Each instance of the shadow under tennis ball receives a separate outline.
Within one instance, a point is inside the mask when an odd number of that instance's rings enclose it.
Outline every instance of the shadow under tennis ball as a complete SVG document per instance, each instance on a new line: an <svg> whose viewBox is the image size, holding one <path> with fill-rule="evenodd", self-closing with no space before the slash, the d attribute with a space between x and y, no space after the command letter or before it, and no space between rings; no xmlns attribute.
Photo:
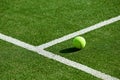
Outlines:
<svg viewBox="0 0 120 80"><path fill-rule="evenodd" d="M76 52L81 50L82 49L78 49L74 47L70 47L72 48L68 48L58 51L61 53L71 53Z"/></svg>

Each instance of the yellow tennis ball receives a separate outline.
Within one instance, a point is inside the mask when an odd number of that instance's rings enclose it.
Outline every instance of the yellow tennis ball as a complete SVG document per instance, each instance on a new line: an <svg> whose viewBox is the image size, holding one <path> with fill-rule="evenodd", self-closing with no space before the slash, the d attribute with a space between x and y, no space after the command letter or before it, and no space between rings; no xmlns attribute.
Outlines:
<svg viewBox="0 0 120 80"><path fill-rule="evenodd" d="M86 43L86 42L85 38L81 37L82 36L78 36L73 39L73 44L76 48L81 49L83 49L85 47Z"/></svg>

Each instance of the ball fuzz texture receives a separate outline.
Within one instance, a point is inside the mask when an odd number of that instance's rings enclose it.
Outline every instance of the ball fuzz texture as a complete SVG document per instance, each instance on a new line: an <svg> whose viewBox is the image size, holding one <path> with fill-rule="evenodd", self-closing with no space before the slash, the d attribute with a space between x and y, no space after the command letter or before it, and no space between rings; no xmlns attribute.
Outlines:
<svg viewBox="0 0 120 80"><path fill-rule="evenodd" d="M80 36L78 36L73 39L73 43L74 47L78 48L79 49L83 49L84 48L86 44L86 40L82 37Z"/></svg>

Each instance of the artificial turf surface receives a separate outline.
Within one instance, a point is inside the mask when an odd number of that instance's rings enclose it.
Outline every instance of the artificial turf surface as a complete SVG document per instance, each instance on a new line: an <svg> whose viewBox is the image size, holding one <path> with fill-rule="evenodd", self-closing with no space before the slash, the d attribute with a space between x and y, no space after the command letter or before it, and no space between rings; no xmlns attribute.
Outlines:
<svg viewBox="0 0 120 80"><path fill-rule="evenodd" d="M35 45L39 45L52 40L68 34L69 33L74 32L81 29L95 24L102 21L119 15L120 13L120 1L118 0L95 0L97 1L91 0L48 0L0 0L0 32L13 37L21 40L28 43Z"/></svg>
<svg viewBox="0 0 120 80"><path fill-rule="evenodd" d="M14 45L4 41L0 40L0 80L80 80L88 80L86 79L95 80L101 80L93 76L78 70L65 65L58 62L44 57L38 54L27 50L19 47L15 46Z"/></svg>
<svg viewBox="0 0 120 80"><path fill-rule="evenodd" d="M56 54L60 55L69 59L80 63L88 66L100 71L111 75L116 77L120 78L120 53L119 55L120 51L120 36L119 38L120 34L120 29L119 24L120 26L120 21L119 21L117 22L116 22L112 24L106 26L100 29L90 32L86 34L82 35L83 36L86 38L87 44L85 48L81 50L75 50L73 47L72 43L72 39L61 43L53 46L49 48L45 49Z"/></svg>

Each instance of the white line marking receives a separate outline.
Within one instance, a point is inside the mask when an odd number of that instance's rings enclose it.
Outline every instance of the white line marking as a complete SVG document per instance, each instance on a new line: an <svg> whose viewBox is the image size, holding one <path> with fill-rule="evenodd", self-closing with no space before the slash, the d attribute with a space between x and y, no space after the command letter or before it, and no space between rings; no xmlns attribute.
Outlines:
<svg viewBox="0 0 120 80"><path fill-rule="evenodd" d="M108 20L106 20L97 24L91 26L81 30L75 32L62 37L49 42L38 46L37 45L38 49L44 49L54 45L62 42L70 39L74 37L79 35L84 34L93 30L100 28L104 26L112 23L120 20L120 14L119 16L112 18Z"/></svg>
<svg viewBox="0 0 120 80"><path fill-rule="evenodd" d="M70 60L65 58L58 55L56 55L50 52L46 51L42 49L39 49L34 46L21 41L13 38L9 36L3 35L5 34L0 33L0 39L1 39L8 42L16 45L31 51L36 52L39 54L44 56L45 57L55 60L59 62L67 65L75 68L79 70L83 71L96 77L104 80L120 80L118 78L110 76L110 75L103 73L99 71L95 70L91 68L81 64Z"/></svg>
<svg viewBox="0 0 120 80"><path fill-rule="evenodd" d="M5 34L0 33L0 39L1 39L8 42L16 45L24 48L29 50L36 51L34 46L31 45L16 39L9 36L3 35Z"/></svg>
<svg viewBox="0 0 120 80"><path fill-rule="evenodd" d="M56 55L50 52L43 50L39 50L38 48L38 53L41 54L42 52L42 55L57 61L59 62L67 65L75 68L79 70L83 71L96 77L104 80L119 80L119 79L106 74L96 70L84 65L70 60L65 58L58 55Z"/></svg>
<svg viewBox="0 0 120 80"><path fill-rule="evenodd" d="M104 80L120 80L117 78L113 77L109 75L93 69L91 68L76 62L70 60L65 58L58 55L56 55L50 52L46 51L42 49L38 49L38 48L34 46L21 41L13 38L9 36L3 35L5 34L0 33L0 39L4 40L5 41L9 42L16 45L31 51L36 52L39 54L49 58L57 61L67 65L75 68L79 70L81 70L98 78L100 78ZM101 27L102 26L112 23L116 21L120 20L120 16L117 17L113 18L112 18L106 21L99 23L95 25L79 31L68 35L58 39L55 39L60 42L58 42L51 45L53 45L59 43L65 40L67 40L73 37L78 35L83 34L90 31ZM63 39L66 38L68 39ZM58 40L63 40L61 41Z"/></svg>

